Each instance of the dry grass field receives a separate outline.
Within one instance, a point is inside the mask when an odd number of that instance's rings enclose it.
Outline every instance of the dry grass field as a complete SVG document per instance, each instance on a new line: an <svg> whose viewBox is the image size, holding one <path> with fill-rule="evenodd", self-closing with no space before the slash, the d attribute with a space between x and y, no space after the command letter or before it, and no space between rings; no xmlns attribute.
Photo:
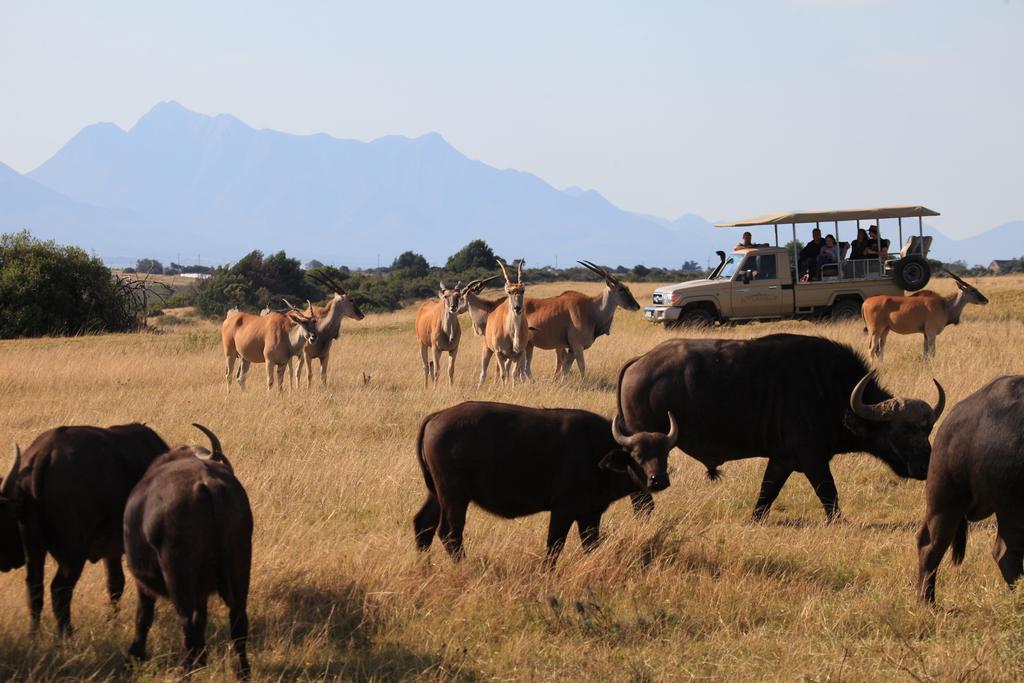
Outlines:
<svg viewBox="0 0 1024 683"><path fill-rule="evenodd" d="M763 468L763 459L727 464L721 481L709 482L702 466L676 451L671 488L656 497L657 510L649 520L635 520L627 500L614 504L604 519L604 544L587 556L572 535L555 572L541 572L547 515L504 522L471 507L467 528L467 560L455 567L437 543L426 556L414 550L411 521L425 494L414 452L415 431L423 415L465 399L484 398L541 406L572 406L612 416L616 372L623 362L673 334L620 310L610 337L601 337L587 355L589 377L562 385L552 382L553 354L537 353L534 386L476 388L480 343L463 317L464 338L453 389L424 390L411 309L344 322L343 336L332 354L331 388L266 394L263 369L254 365L248 392L226 391L218 327L180 310L156 320L157 330L140 334L0 342L0 434L25 446L41 431L62 424L146 421L173 444L206 442L189 424L199 420L217 432L251 498L256 522L251 608L253 676L259 680L817 680L1012 680L1024 678L1024 595L1008 593L989 555L993 528L975 524L963 567L939 569L939 605L932 610L915 602L915 532L923 512L923 483L898 479L879 461L863 455L839 456L832 464L847 522L829 526L807 480L792 476L765 524L748 523ZM119 614L107 611L102 566L88 565L72 605L77 634L67 642L57 640L48 596L39 637L29 637L23 571L0 576L0 678L172 680L182 641L170 604L158 603L149 663L135 669L125 662L136 604L131 579ZM880 379L892 392L934 400L933 375L945 385L952 405L996 375L1024 372L1024 279L1007 277L979 281L991 305L966 309L963 323L940 336L935 360L921 360L921 337L891 337ZM717 328L713 336L748 338L778 331L826 335L865 350L861 324L783 323ZM194 678L215 681L231 676L225 609L211 600L210 666ZM556 294L564 285L529 288L533 296ZM635 286L638 301L649 301L653 285Z"/></svg>

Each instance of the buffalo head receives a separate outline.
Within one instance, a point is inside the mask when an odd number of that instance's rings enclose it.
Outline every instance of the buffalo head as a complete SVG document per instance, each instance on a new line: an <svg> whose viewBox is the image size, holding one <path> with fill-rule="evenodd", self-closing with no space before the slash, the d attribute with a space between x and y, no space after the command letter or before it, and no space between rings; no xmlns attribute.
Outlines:
<svg viewBox="0 0 1024 683"><path fill-rule="evenodd" d="M640 432L630 435L624 434L621 429L621 416L617 415L612 423L612 435L621 448L609 452L600 462L600 467L615 471L628 473L642 491L662 491L670 485L667 464L668 455L674 446L678 437L678 427L673 415L668 412L669 430L667 434L656 432Z"/></svg>
<svg viewBox="0 0 1024 683"><path fill-rule="evenodd" d="M21 464L21 457L20 450L16 445L14 462L9 473L0 482L0 572L5 572L19 568L25 564L25 560L23 546L18 525L18 520L20 516L20 504L16 497L16 486Z"/></svg>
<svg viewBox="0 0 1024 683"><path fill-rule="evenodd" d="M844 416L845 427L863 442L865 450L881 458L899 476L922 480L926 479L931 451L929 435L944 409L945 395L942 385L933 379L938 391L938 400L934 407L919 399L900 397L890 398L875 404L866 404L863 399L865 391L876 375L873 370L863 377L854 388L850 397L850 411Z"/></svg>

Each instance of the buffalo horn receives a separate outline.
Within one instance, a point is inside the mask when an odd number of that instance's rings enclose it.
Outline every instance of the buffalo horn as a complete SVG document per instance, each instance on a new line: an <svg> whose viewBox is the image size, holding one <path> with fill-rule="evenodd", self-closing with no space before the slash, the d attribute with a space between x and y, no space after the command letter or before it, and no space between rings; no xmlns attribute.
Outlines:
<svg viewBox="0 0 1024 683"><path fill-rule="evenodd" d="M852 391L850 399L850 406L854 414L864 419L878 421L890 421L896 418L897 414L891 410L883 410L882 404L876 405L868 405L863 402L863 395L868 385L875 377L876 371L872 370L861 379Z"/></svg>
<svg viewBox="0 0 1024 683"><path fill-rule="evenodd" d="M223 456L221 444L218 438L211 430L200 424L196 423L192 423L194 427L203 432L207 436L211 443L212 455L215 456L219 455Z"/></svg>
<svg viewBox="0 0 1024 683"><path fill-rule="evenodd" d="M14 459L10 470L3 480L2 489L0 489L0 496L7 498L13 497L18 476L21 466L21 454L20 449L16 443L14 449Z"/></svg>
<svg viewBox="0 0 1024 683"><path fill-rule="evenodd" d="M621 430L619 425L621 417L620 415L616 415L612 423L612 435L616 442L621 446L628 448L634 444L636 439L636 435L628 436L624 435Z"/></svg>
<svg viewBox="0 0 1024 683"><path fill-rule="evenodd" d="M665 438L667 446L670 449L675 446L678 438L678 425L672 413L668 411L669 427L669 431Z"/></svg>
<svg viewBox="0 0 1024 683"><path fill-rule="evenodd" d="M933 378L933 381L938 391L938 399L936 404L932 408L935 420L937 421L943 412L946 402L946 396L943 387L937 380Z"/></svg>

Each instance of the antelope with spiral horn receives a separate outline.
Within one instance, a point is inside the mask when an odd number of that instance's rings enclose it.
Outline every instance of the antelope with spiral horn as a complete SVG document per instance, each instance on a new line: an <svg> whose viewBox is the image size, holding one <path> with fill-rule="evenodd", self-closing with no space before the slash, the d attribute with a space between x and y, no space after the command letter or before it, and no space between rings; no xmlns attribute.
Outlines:
<svg viewBox="0 0 1024 683"><path fill-rule="evenodd" d="M454 288L449 288L441 280L438 299L426 302L418 309L415 321L416 334L419 341L424 375L425 388L432 382L436 386L438 377L441 354L447 352L449 356L448 373L449 386L453 385L455 361L458 353L461 336L461 327L457 316L467 309L467 295L479 292L492 278L481 280L474 280L463 288L460 280Z"/></svg>
<svg viewBox="0 0 1024 683"><path fill-rule="evenodd" d="M222 343L226 361L226 377L229 390L235 374L235 362L241 359L236 381L243 390L250 363L266 363L268 391L273 388L275 369L279 391L283 389L283 380L286 369L290 369L293 357L299 354L308 340L317 340L317 320L308 301L309 311L305 313L284 300L289 309L286 313L270 312L261 316L238 311L230 311L221 326Z"/></svg>
<svg viewBox="0 0 1024 683"><path fill-rule="evenodd" d="M481 386L484 383L491 357L496 355L499 372L502 382L515 381L521 375L526 348L529 341L529 331L525 311L525 284L522 279L523 258L518 261L517 278L515 282L510 279L504 262L498 259L498 264L505 278L505 299L488 315L484 332L484 345L479 382Z"/></svg>
<svg viewBox="0 0 1024 683"><path fill-rule="evenodd" d="M313 359L319 359L321 386L327 387L328 363L333 342L340 339L343 318L347 317L358 321L363 319L364 315L349 293L340 286L335 280L325 273L309 274L311 279L333 292L333 296L326 307L310 307L310 312L314 314L318 320L316 337L307 341L302 350L295 371L295 382L301 387L301 374L304 366L306 370L307 388L312 386L313 369L312 364Z"/></svg>

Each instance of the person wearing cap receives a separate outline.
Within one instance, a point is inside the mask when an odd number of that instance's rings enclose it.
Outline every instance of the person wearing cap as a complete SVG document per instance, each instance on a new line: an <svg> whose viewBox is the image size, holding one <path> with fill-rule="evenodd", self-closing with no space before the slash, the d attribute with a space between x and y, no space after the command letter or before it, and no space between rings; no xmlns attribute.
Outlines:
<svg viewBox="0 0 1024 683"><path fill-rule="evenodd" d="M883 260L888 257L888 252L889 240L881 239L877 225L870 225L868 229L868 243L863 251L866 258L877 258L880 256Z"/></svg>

